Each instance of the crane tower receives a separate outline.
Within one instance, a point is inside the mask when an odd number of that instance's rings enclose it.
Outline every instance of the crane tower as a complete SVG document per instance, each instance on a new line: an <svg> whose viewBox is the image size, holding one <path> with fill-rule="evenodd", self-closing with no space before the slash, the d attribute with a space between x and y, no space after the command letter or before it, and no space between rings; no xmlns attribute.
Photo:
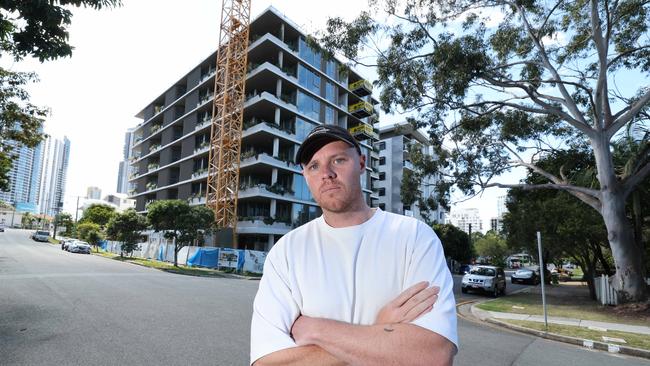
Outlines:
<svg viewBox="0 0 650 366"><path fill-rule="evenodd" d="M214 211L217 229L228 231L232 230L233 246L236 247L237 206L243 113L245 97L245 83L247 68L247 51L249 39L249 32L251 0L223 0L220 28L219 43L217 54L213 109L211 125L206 204Z"/></svg>

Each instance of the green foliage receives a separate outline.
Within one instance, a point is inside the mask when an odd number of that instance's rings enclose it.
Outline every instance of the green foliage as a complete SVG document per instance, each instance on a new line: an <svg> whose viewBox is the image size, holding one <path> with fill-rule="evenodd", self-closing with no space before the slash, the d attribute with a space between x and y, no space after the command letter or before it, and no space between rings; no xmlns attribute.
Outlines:
<svg viewBox="0 0 650 366"><path fill-rule="evenodd" d="M27 56L34 56L42 62L48 60L71 56L73 48L68 42L69 36L67 28L71 23L72 13L66 6L89 7L98 10L107 7L121 6L121 0L75 0L41 1L24 1L14 0L12 1L3 1L0 5L3 11L0 20L0 48L3 53L12 54L16 62Z"/></svg>
<svg viewBox="0 0 650 366"><path fill-rule="evenodd" d="M506 258L509 253L509 250L505 239L493 231L489 231L489 232L477 239L474 243L474 248L479 256L490 258L490 263L494 265L504 267Z"/></svg>
<svg viewBox="0 0 650 366"><path fill-rule="evenodd" d="M138 243L142 241L142 236L141 231L146 230L147 226L147 221L145 217L137 214L137 212L133 209L128 209L122 213L118 213L111 217L110 221L108 222L106 230L108 238L122 242L122 252L128 254L132 253L136 248Z"/></svg>
<svg viewBox="0 0 650 366"><path fill-rule="evenodd" d="M0 209L5 210L7 210L14 211L15 209L12 205L8 203L1 200L0 201Z"/></svg>
<svg viewBox="0 0 650 366"><path fill-rule="evenodd" d="M82 6L97 9L120 6L120 0L69 0L47 1L26 1L13 0L0 2L0 56L11 55L16 62L28 56L33 56L42 61L71 56L73 47L68 43L67 27L71 24L72 12L66 7L73 6L78 7ZM35 147L45 138L41 128L48 110L29 103L29 95L23 88L27 83L39 81L35 73L13 72L0 67L0 190L9 190L8 173L16 156L16 151L20 146Z"/></svg>
<svg viewBox="0 0 650 366"><path fill-rule="evenodd" d="M102 229L99 225L92 222L81 222L77 224L77 237L82 240L90 243L89 239L91 235L95 235L89 233L94 232L101 232Z"/></svg>
<svg viewBox="0 0 650 366"><path fill-rule="evenodd" d="M64 234L66 236L71 236L74 228L74 222L71 214L67 213L60 213L55 216L54 223L56 227L64 227L66 228Z"/></svg>
<svg viewBox="0 0 650 366"><path fill-rule="evenodd" d="M442 243L445 255L462 263L468 263L475 255L473 249L470 244L469 235L453 225L449 224L434 224L433 228Z"/></svg>
<svg viewBox="0 0 650 366"><path fill-rule="evenodd" d="M151 225L155 231L163 231L166 238L175 238L175 261L174 265L177 265L177 253L183 246L189 245L195 240L199 239L204 231L210 228L214 221L214 216L212 211L205 206L190 206L185 200L161 200L152 202L147 208L147 217Z"/></svg>
<svg viewBox="0 0 650 366"><path fill-rule="evenodd" d="M81 217L80 222L85 222L94 223L98 225L104 229L112 217L117 213L114 207L104 204L92 204L84 210L82 218Z"/></svg>

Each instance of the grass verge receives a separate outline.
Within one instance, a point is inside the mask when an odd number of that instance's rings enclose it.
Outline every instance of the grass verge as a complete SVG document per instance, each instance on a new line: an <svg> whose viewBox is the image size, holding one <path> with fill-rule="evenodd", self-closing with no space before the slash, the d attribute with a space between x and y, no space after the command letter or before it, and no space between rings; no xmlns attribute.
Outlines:
<svg viewBox="0 0 650 366"><path fill-rule="evenodd" d="M648 320L644 317L623 316L612 311L612 307L607 306L603 306L592 300L584 297L562 296L547 296L547 308L548 316L617 323L648 326ZM488 301L478 305L479 309L490 311L522 314L535 315L543 315L543 309L541 295L534 293L519 293L510 296Z"/></svg>
<svg viewBox="0 0 650 366"><path fill-rule="evenodd" d="M609 330L603 331L594 330L583 327L554 324L548 324L548 332L571 337L627 346L646 350L650 350L650 338L648 335ZM542 331L546 331L544 323L518 320L506 320L500 319L500 321L523 327ZM624 339L627 343L621 343L606 341L602 338L603 336L611 338L617 338Z"/></svg>
<svg viewBox="0 0 650 366"><path fill-rule="evenodd" d="M56 245L60 244L60 241L56 239L53 239L51 236L50 238L49 236L48 241L50 244L54 244Z"/></svg>
<svg viewBox="0 0 650 366"><path fill-rule="evenodd" d="M205 268L189 267L181 265L177 267L170 263L140 258L122 257L113 253L102 251L97 252L92 251L92 254L97 255L119 261L131 263L172 273L195 276L210 277L228 277L228 272ZM255 277L246 273L245 276ZM257 277L261 277L259 274Z"/></svg>

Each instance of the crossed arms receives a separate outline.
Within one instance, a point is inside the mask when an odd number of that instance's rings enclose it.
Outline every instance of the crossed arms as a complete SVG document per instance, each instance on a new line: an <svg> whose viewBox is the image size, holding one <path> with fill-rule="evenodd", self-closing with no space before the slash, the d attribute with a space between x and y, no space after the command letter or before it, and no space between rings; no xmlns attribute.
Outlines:
<svg viewBox="0 0 650 366"><path fill-rule="evenodd" d="M255 362L254 366L291 365L422 365L451 365L456 350L452 342L434 332L409 323L431 310L437 298L439 289L435 287L428 287L428 282L420 282L405 291L381 309L374 324L369 326L355 325L327 319L299 316L292 325L291 333L297 347L288 348L263 356Z"/></svg>

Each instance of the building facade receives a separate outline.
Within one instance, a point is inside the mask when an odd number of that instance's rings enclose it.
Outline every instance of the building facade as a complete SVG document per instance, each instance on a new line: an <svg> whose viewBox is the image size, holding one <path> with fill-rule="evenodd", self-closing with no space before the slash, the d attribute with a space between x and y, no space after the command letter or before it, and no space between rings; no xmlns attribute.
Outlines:
<svg viewBox="0 0 650 366"><path fill-rule="evenodd" d="M88 199L93 199L98 200L101 198L102 192L100 188L99 187L95 187L92 186L88 187L87 186L87 190L86 197Z"/></svg>
<svg viewBox="0 0 650 366"><path fill-rule="evenodd" d="M40 177L39 202L39 213L54 217L62 209L67 180L67 173L69 161L70 149L70 141L65 137L61 140L49 137L44 141L43 148L43 157Z"/></svg>
<svg viewBox="0 0 650 366"><path fill-rule="evenodd" d="M39 191L41 180L41 170L43 159L43 142L34 148L29 148L21 145L13 144L14 151L17 155L9 172L8 176L10 184L9 190L5 192L0 191L0 200L8 203L14 206L19 212L28 212L34 214L38 213Z"/></svg>
<svg viewBox="0 0 650 366"><path fill-rule="evenodd" d="M132 128L125 133L125 137L123 151L123 161L119 162L118 174L118 178L116 192L119 193L127 194L129 189L129 176L131 172L129 161L131 153L131 148L133 144L134 134L133 135L134 129Z"/></svg>
<svg viewBox="0 0 650 366"><path fill-rule="evenodd" d="M452 209L449 219L452 224L467 233L481 232L483 231L482 222L478 208L466 208L464 209Z"/></svg>
<svg viewBox="0 0 650 366"><path fill-rule="evenodd" d="M320 215L321 211L312 198L299 166L294 161L296 151L308 132L319 124L335 124L348 129L360 142L364 154L372 158L372 145L378 135L373 127L378 118L373 110L377 101L372 98L372 84L334 59L327 59L307 44L306 37L294 24L271 6L251 22L242 138L238 204L239 221L237 228L239 248L267 250L284 234ZM148 203L162 199L186 199L192 204L205 204L210 133L216 56L216 51L157 97L136 116L144 121L134 129L130 161L133 168L129 181L133 186L129 191L130 197L136 200L136 211L144 212ZM369 163L366 172L360 179L367 203L372 204L378 198L371 189L375 176Z"/></svg>
<svg viewBox="0 0 650 366"><path fill-rule="evenodd" d="M379 141L375 143L374 153L378 153L378 157L373 168L378 179L374 184L378 197L377 205L383 210L424 220L423 215L427 216L431 222L444 223L446 219L446 211L440 207L433 212L421 213L418 201L406 206L403 202L400 195L401 185L405 171L414 169L409 154L410 146L417 146L424 154L431 155L431 150L426 136L419 131L414 129L409 123L399 123L379 128ZM434 196L434 185L439 176L430 176L421 182L419 189L424 199Z"/></svg>

